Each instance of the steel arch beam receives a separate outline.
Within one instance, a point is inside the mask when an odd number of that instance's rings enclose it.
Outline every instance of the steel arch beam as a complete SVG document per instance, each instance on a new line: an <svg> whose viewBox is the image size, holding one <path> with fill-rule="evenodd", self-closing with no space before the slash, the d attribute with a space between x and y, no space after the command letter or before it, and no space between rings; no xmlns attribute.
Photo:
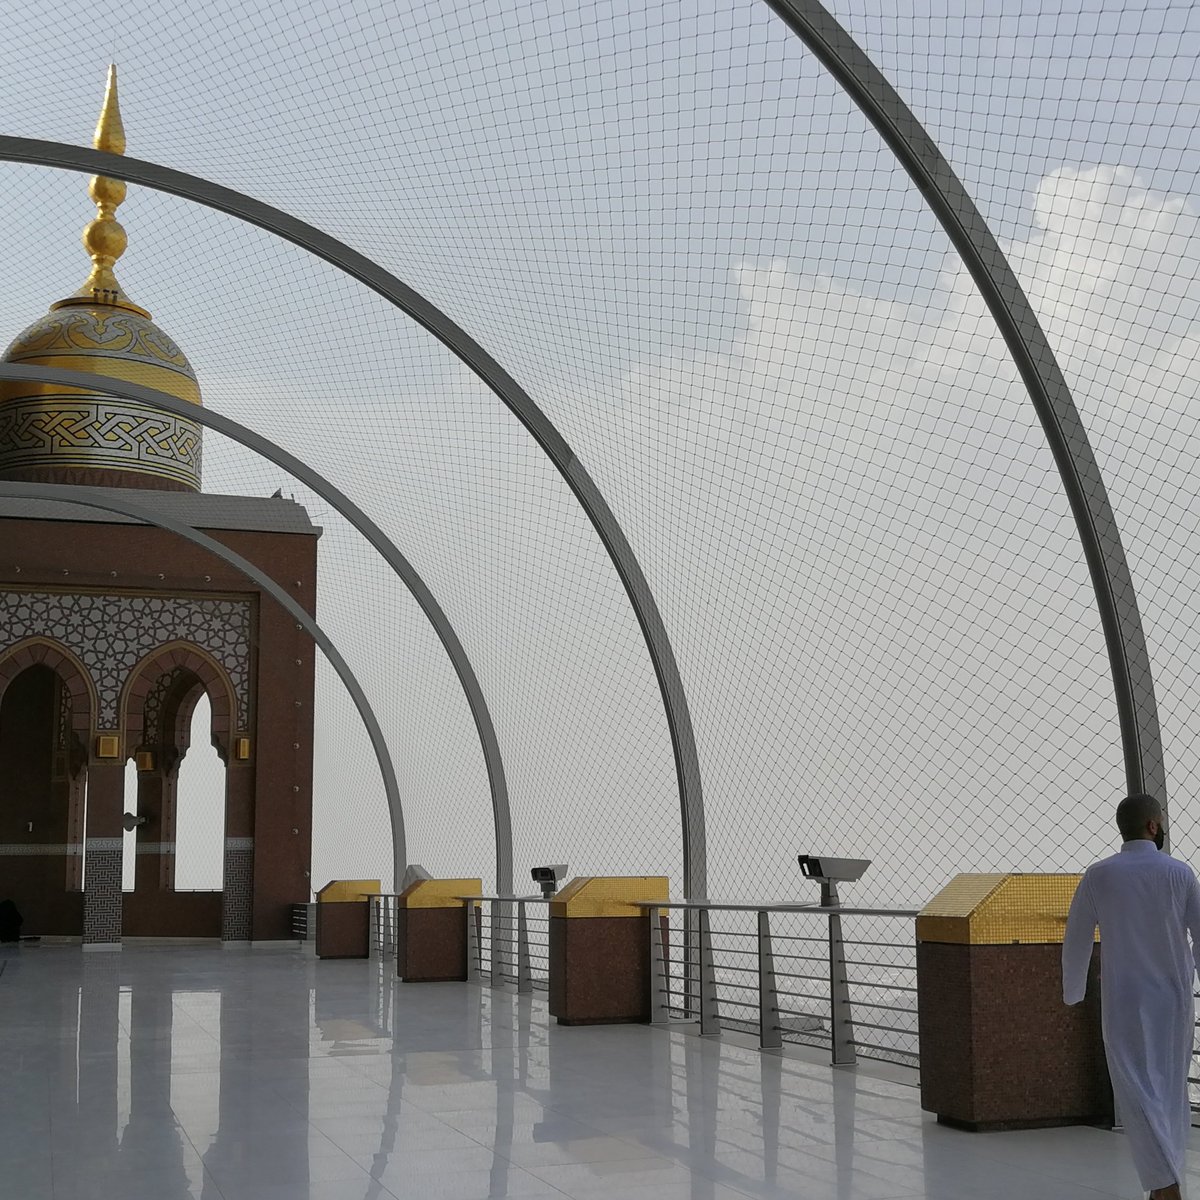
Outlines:
<svg viewBox="0 0 1200 1200"><path fill-rule="evenodd" d="M152 493L147 493L147 504L130 500L124 490L63 485L0 482L0 497L47 500L59 503L71 503L127 516L168 531L210 552L249 578L276 602L313 638L337 673L350 695L368 733L380 771L389 809L396 860L407 864L406 840L398 782L385 738L371 706L354 673L313 617L279 584L256 565L223 544L188 524L163 515L152 507ZM397 875L404 868L396 866Z"/></svg>
<svg viewBox="0 0 1200 1200"><path fill-rule="evenodd" d="M1167 805L1165 766L1150 661L1133 583L1114 514L1095 455L1067 383L1036 314L1004 252L957 175L925 128L872 60L818 0L765 0L837 81L872 124L906 170L957 249L994 318L1027 389L1053 455L1072 511L1091 577L1108 652L1120 725L1128 792L1148 792Z"/></svg>
<svg viewBox="0 0 1200 1200"><path fill-rule="evenodd" d="M0 362L0 379L41 382L107 394L165 410L209 427L276 463L328 502L374 546L417 601L437 634L454 667L472 713L488 772L495 828L497 885L501 894L512 891L512 834L507 784L497 736L478 678L450 621L414 567L374 521L349 498L313 468L258 433L217 412L143 385L89 373L38 366ZM397 846L395 858L395 883L397 891L406 860ZM402 820L398 807L391 817L394 825Z"/></svg>
<svg viewBox="0 0 1200 1200"><path fill-rule="evenodd" d="M480 344L427 299L373 261L315 227L262 202L209 181L147 161L49 141L0 135L0 159L113 177L192 200L273 233L319 257L372 289L431 333L491 389L534 437L573 491L603 543L632 604L655 671L670 732L680 795L685 894L703 897L707 887L705 823L700 770L690 713L675 654L649 584L624 532L600 490L555 425L509 373Z"/></svg>

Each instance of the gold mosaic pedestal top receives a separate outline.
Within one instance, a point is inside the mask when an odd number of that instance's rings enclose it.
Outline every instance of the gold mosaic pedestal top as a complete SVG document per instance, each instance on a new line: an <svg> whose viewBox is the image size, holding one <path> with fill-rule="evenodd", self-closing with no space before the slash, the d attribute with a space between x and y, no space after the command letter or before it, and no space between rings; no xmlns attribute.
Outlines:
<svg viewBox="0 0 1200 1200"><path fill-rule="evenodd" d="M667 902L669 898L669 879L664 876L627 876L623 877L577 877L565 885L550 901L549 912L551 917L577 918L582 917L642 917L645 911L640 905L644 903Z"/></svg>
<svg viewBox="0 0 1200 1200"><path fill-rule="evenodd" d="M973 945L1051 944L1062 943L1069 907L1081 877L1077 874L992 873L988 874L959 874L919 914L916 927L917 941Z"/></svg>

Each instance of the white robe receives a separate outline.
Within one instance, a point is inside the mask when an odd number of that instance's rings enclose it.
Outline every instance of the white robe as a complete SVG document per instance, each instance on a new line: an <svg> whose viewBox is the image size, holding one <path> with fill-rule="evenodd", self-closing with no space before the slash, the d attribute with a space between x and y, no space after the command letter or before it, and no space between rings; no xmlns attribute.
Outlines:
<svg viewBox="0 0 1200 1200"><path fill-rule="evenodd" d="M1072 902L1063 945L1063 995L1067 1005L1084 1000L1095 929L1100 927L1102 1030L1119 1118L1123 1124L1142 1186L1148 1191L1183 1182L1186 1144L1190 1122L1187 1082L1193 1051L1195 1015L1193 995L1194 975L1200 967L1200 886L1191 867L1158 850L1151 840L1126 841L1119 853L1094 864L1086 872Z"/></svg>

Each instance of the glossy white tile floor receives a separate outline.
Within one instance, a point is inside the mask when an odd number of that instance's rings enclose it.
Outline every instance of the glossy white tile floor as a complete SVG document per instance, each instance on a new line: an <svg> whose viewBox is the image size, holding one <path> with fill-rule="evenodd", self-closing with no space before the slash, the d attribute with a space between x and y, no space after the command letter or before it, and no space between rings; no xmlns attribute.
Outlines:
<svg viewBox="0 0 1200 1200"><path fill-rule="evenodd" d="M409 1200L473 1200L485 1197L576 1197L582 1200L737 1200L745 1196L832 1200L1107 1200L1140 1196L1121 1136L1088 1129L975 1136L943 1129L921 1113L915 1089L871 1076L642 1026L560 1029L549 1023L543 1002L461 985L403 985L364 962L317 962L301 953L128 946L122 953L85 955L76 947L0 950L0 1200Z"/></svg>

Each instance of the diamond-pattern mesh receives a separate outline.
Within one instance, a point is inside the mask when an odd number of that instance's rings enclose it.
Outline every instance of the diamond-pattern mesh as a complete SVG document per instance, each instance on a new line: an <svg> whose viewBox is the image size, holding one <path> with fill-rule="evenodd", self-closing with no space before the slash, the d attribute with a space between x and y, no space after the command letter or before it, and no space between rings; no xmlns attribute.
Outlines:
<svg viewBox="0 0 1200 1200"><path fill-rule="evenodd" d="M288 209L370 254L434 301L499 359L563 431L623 524L661 606L692 708L705 786L710 895L796 895L795 851L858 853L877 862L850 900L922 902L959 869L1075 869L1106 846L1124 779L1108 663L1079 543L1046 442L993 323L937 223L866 121L763 3L520 4L468 9L431 3L327 5L160 5L114 0L107 10L131 153L211 178ZM671 745L647 652L612 567L569 491L517 420L440 345L363 288L271 237L185 202L134 188L120 214L132 240L118 277L188 353L210 405L260 429L325 472L389 530L439 598L471 656L496 722L512 794L518 880L534 862L569 860L573 872L680 871L679 813ZM1159 691L1177 845L1192 847L1196 823L1195 456L1195 106L1188 90L1198 22L1189 3L1017 3L996 18L945 6L844 2L834 9L928 125L1007 249L1061 359L1106 476L1137 585ZM295 493L323 527L319 614L376 702L401 773L412 858L437 872L490 874L490 803L479 745L453 672L419 612L356 534L277 471L207 434L204 483L210 491ZM103 68L73 11L37 0L0 49L7 132L82 143L95 121ZM81 179L38 168L0 169L10 263L0 323L14 334L84 277L76 233L91 212ZM320 673L314 877L389 875L385 815L365 738L328 672Z"/></svg>

